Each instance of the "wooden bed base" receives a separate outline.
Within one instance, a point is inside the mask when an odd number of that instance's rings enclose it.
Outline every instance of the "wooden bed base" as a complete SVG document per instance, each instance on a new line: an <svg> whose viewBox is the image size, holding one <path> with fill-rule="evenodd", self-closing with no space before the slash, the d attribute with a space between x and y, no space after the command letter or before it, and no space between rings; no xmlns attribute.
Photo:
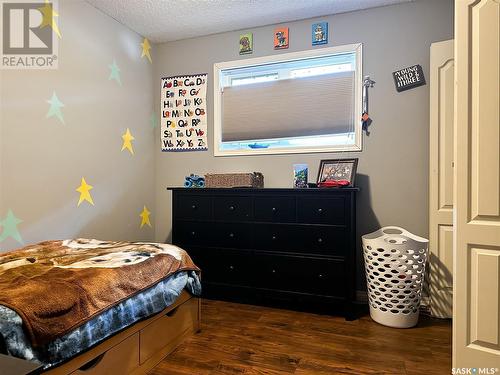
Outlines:
<svg viewBox="0 0 500 375"><path fill-rule="evenodd" d="M175 303L159 313L143 321L138 322L89 350L77 356L65 363L44 373L48 375L71 375L130 374L135 375L144 374L155 366L187 338L200 330L200 299L192 296L184 290Z"/></svg>

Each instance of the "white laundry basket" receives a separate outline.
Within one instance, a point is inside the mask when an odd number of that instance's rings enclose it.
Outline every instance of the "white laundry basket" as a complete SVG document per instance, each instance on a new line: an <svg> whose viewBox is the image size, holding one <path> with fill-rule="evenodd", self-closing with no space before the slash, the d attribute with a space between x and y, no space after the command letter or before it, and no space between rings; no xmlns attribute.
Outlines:
<svg viewBox="0 0 500 375"><path fill-rule="evenodd" d="M400 227L388 226L369 234L362 236L363 251L364 257L371 318L381 324L397 328L407 328L415 326L418 321L420 302L428 250L428 240L417 236Z"/></svg>

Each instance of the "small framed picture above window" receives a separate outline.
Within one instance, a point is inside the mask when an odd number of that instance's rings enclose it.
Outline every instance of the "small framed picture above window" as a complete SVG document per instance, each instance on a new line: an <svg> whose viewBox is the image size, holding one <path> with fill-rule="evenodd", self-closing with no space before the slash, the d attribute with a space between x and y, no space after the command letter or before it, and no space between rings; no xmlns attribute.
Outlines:
<svg viewBox="0 0 500 375"><path fill-rule="evenodd" d="M274 49L287 49L289 46L289 28L287 27L279 27L281 28L276 28L274 31Z"/></svg>
<svg viewBox="0 0 500 375"><path fill-rule="evenodd" d="M358 160L356 157L351 159L341 159L321 160L318 174L317 183L318 187L353 187L355 183L356 172L357 168Z"/></svg>
<svg viewBox="0 0 500 375"><path fill-rule="evenodd" d="M327 44L328 42L328 23L326 22L319 22L321 23L316 23L312 24L312 45L318 45Z"/></svg>

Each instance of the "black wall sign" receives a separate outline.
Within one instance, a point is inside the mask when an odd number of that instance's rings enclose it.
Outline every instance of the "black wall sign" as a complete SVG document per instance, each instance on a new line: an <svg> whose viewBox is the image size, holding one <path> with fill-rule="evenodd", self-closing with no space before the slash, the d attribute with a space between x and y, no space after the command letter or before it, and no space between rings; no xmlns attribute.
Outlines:
<svg viewBox="0 0 500 375"><path fill-rule="evenodd" d="M394 79L396 90L400 92L417 87L421 86L426 84L426 83L422 68L419 64L417 64L412 66L402 69L396 71L392 73Z"/></svg>

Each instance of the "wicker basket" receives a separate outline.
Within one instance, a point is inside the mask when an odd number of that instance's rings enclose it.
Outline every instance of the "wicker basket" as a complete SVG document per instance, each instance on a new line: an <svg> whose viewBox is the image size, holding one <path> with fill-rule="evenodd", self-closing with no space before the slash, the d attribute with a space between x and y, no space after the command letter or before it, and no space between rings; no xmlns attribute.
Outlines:
<svg viewBox="0 0 500 375"><path fill-rule="evenodd" d="M264 188L264 177L262 173L256 172L252 173L237 173L215 174L209 174L205 175L205 187L210 188L234 188L238 187L255 188Z"/></svg>

